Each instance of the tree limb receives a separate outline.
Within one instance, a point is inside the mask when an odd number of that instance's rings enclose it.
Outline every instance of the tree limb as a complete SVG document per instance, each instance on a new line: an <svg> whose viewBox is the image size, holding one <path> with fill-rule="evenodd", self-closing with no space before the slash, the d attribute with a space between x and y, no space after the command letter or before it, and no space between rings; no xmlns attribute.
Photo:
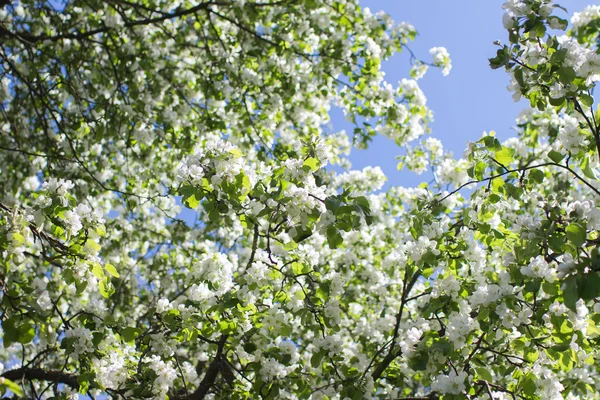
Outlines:
<svg viewBox="0 0 600 400"><path fill-rule="evenodd" d="M78 390L79 388L78 378L76 375L61 371L53 370L46 370L39 368L19 368L4 372L1 376L12 381L19 381L23 379L32 380L37 380L46 381L64 384L74 389Z"/></svg>
<svg viewBox="0 0 600 400"><path fill-rule="evenodd" d="M78 32L66 33L53 36L43 35L32 35L26 32L12 32L5 28L0 26L0 36L11 36L26 42L33 43L44 41L56 41L64 39L76 39L74 40L84 39L99 33L104 33L113 29L110 27L106 26L83 32ZM196 13L196 12L207 9L212 6L230 6L234 3L222 1L210 1L201 3L193 7L185 9L180 8L171 13L166 13L158 10L152 11L160 14L160 16L149 18L125 22L123 25L124 28L128 28L162 22L169 19L176 18ZM284 1L269 3L262 3L250 4L257 7L264 6L272 6L282 4L286 2Z"/></svg>
<svg viewBox="0 0 600 400"><path fill-rule="evenodd" d="M417 270L412 277L410 281L404 286L399 310L396 316L396 321L390 349L386 356L373 372L372 377L374 381L380 378L387 368L396 358L400 356L402 352L400 348L396 350L396 340L398 336L400 324L402 319L403 312L407 302L408 296L413 287L417 281L418 277L421 275L421 271Z"/></svg>
<svg viewBox="0 0 600 400"><path fill-rule="evenodd" d="M223 356L223 352L228 336L224 334L219 341L218 346L217 353L208 368L203 379L196 390L189 398L191 400L200 400L204 399L215 382L217 377L220 370L220 366Z"/></svg>

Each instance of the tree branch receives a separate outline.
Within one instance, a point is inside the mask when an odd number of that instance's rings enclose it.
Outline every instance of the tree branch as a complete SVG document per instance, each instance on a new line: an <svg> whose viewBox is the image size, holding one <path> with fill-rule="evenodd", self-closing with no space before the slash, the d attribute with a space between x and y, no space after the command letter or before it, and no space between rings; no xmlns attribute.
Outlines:
<svg viewBox="0 0 600 400"><path fill-rule="evenodd" d="M386 356L373 372L372 377L374 381L380 378L387 368L397 357L401 355L401 349L396 350L395 346L398 335L404 309L408 301L408 297L419 276L421 275L421 270L417 270L412 277L410 281L403 289L400 307L396 317L396 321L392 338L391 348Z"/></svg>
<svg viewBox="0 0 600 400"><path fill-rule="evenodd" d="M7 29L0 26L0 36L11 36L26 42L33 43L44 41L56 41L64 39L76 39L74 40L84 39L99 33L104 33L113 29L107 26L103 26L89 31L66 33L53 36L43 35L32 35L26 32L12 32ZM187 9L178 9L172 13L168 13L157 10L152 11L160 14L160 16L138 20L125 22L122 26L125 28L159 23L169 19L176 18L196 13L196 12L207 9L212 6L230 6L234 3L222 1L208 1ZM256 7L281 5L288 0L270 3L264 3L248 4Z"/></svg>
<svg viewBox="0 0 600 400"><path fill-rule="evenodd" d="M224 334L219 341L218 346L217 353L209 366L207 371L203 379L199 385L197 389L189 398L191 400L200 400L204 399L215 382L217 377L220 370L220 365L222 361L223 356L223 352L228 336Z"/></svg>
<svg viewBox="0 0 600 400"><path fill-rule="evenodd" d="M46 41L56 41L64 39L73 39L77 40L86 38L100 33L104 33L113 29L107 26L103 26L89 31L73 33L66 33L53 36L43 35L34 35L24 32L12 32L0 26L0 36L13 36L31 43ZM124 23L123 27L128 28L162 22L169 19L185 16L206 9L211 6L228 5L232 4L228 2L206 2L187 9L179 9L171 13L165 13L158 17L132 21Z"/></svg>
<svg viewBox="0 0 600 400"><path fill-rule="evenodd" d="M1 376L12 381L19 381L23 379L32 380L38 380L64 384L74 389L79 390L78 376L65 372L53 370L46 370L39 368L19 368L17 369L11 370L4 373Z"/></svg>
<svg viewBox="0 0 600 400"><path fill-rule="evenodd" d="M572 99L574 103L575 110L584 118L588 125L589 129L590 129L595 141L596 147L598 154L599 159L600 157L600 133L599 133L596 125L589 118L586 114L582 107L577 98L573 97ZM592 117L593 115L593 109L592 111Z"/></svg>
<svg viewBox="0 0 600 400"><path fill-rule="evenodd" d="M476 184L493 180L493 179L501 177L514 172L522 172L534 169L543 167L552 166L558 167L564 169L568 171L589 188L595 193L600 196L600 191L584 179L571 168L569 166L560 164L555 162L547 162L540 164L508 170L504 172L487 177L480 180L472 180L465 183L461 185L457 188L440 199L435 201L439 203L452 196L457 193L464 188L470 185Z"/></svg>

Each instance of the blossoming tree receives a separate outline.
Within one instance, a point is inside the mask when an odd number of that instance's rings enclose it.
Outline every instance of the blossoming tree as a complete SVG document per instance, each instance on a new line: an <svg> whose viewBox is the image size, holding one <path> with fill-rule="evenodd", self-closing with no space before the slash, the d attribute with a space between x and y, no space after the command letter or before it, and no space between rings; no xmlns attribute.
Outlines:
<svg viewBox="0 0 600 400"><path fill-rule="evenodd" d="M527 98L532 107L517 118L518 136L501 143L492 133L469 145L462 160L452 157L437 140L427 139L409 147L399 165L416 171L433 170L433 184L379 191L386 179L378 168L351 171L347 157L352 146L366 147L374 135L386 135L402 147L426 133L431 114L417 82L430 66L450 72L450 57L444 48L433 48L430 60L413 58L412 76L393 85L384 80L380 61L408 48L417 33L413 27L361 8L356 0L110 0L66 1L0 1L0 306L2 335L0 391L11 398L65 398L168 399L581 399L598 398L600 314L600 181L600 126L592 92L600 76L600 6L573 15L569 32L565 10L547 0L507 0L504 24L510 35L490 63L509 72L514 99ZM340 107L355 127L350 135L328 125L330 107Z"/></svg>

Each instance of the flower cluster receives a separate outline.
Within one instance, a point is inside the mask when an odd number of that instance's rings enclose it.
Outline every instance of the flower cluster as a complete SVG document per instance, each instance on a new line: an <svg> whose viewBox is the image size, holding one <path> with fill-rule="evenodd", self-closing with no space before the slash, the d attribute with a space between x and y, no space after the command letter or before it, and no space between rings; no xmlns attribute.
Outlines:
<svg viewBox="0 0 600 400"><path fill-rule="evenodd" d="M447 76L452 68L450 56L446 48L442 47L435 47L429 50L430 53L433 57L433 65L442 68L442 72L444 76Z"/></svg>

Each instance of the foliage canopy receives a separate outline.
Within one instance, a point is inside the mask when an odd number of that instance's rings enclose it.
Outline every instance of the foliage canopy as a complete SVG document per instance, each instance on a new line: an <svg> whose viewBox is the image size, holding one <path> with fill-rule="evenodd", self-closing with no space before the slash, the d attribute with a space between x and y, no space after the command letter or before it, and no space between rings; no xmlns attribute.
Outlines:
<svg viewBox="0 0 600 400"><path fill-rule="evenodd" d="M432 48L429 63L412 56L411 77L392 85L384 80L380 62L407 47L417 34L413 27L360 7L357 0L75 0L66 2L22 0L0 2L0 304L2 336L0 391L13 398L77 398L77 393L119 399L365 399L598 399L600 297L599 118L592 91L600 76L600 6L573 15L568 33L566 10L546 0L508 0L504 5L508 44L501 44L490 65L509 72L514 99L527 98L532 106L517 118L517 137L501 142L491 133L468 145L464 158L456 159L434 138L406 145L427 133L431 114L417 80L432 66L450 73L451 61L445 48ZM378 168L351 171L348 157L351 147L364 147L378 133L406 148L399 165L419 172L433 170L434 182L414 188L395 187L380 192L385 178ZM330 107L340 107L356 129L349 135L328 125Z"/></svg>

